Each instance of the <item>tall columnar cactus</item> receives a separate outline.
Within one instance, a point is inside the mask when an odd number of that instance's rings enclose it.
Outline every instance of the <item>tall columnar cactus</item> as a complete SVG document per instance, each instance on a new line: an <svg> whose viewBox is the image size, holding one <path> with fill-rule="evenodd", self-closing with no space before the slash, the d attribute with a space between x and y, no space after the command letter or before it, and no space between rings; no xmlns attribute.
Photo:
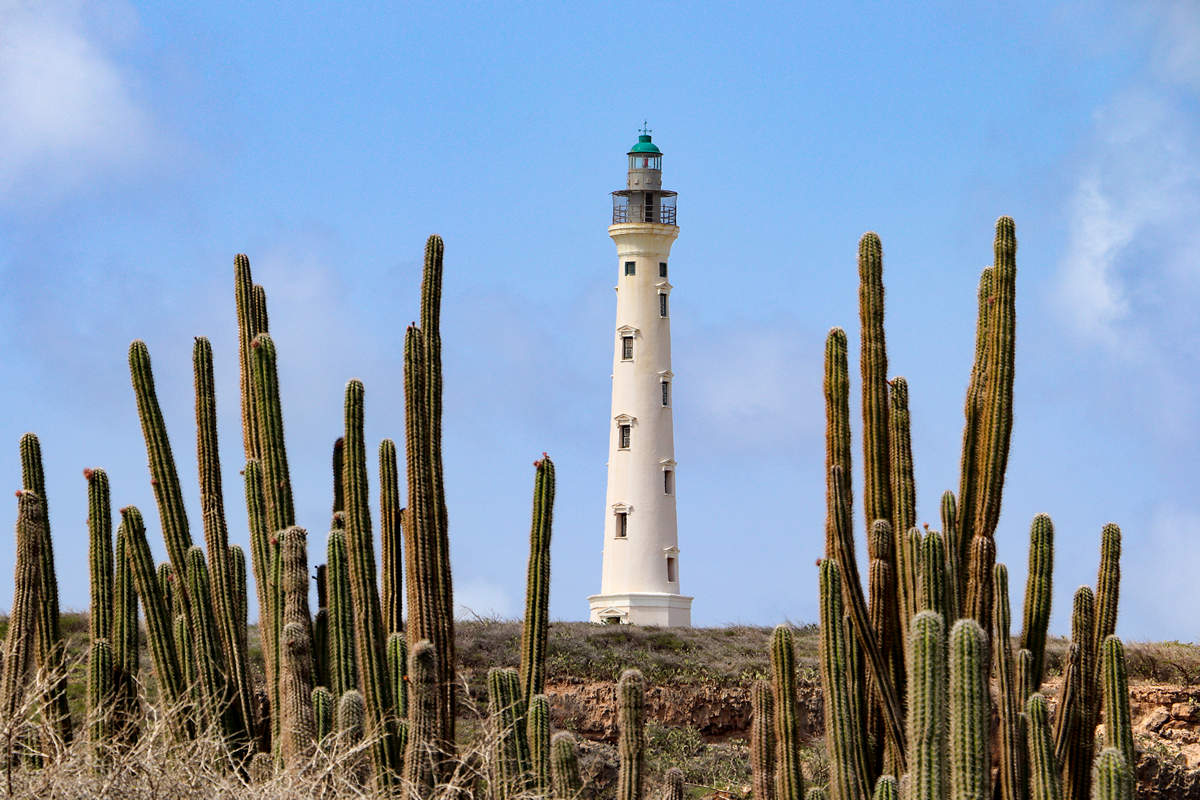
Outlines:
<svg viewBox="0 0 1200 800"><path fill-rule="evenodd" d="M1023 707L1027 697L1040 689L1034 678L1033 655L1029 650L1021 648L1016 655L1014 684L1017 690L1018 707Z"/></svg>
<svg viewBox="0 0 1200 800"><path fill-rule="evenodd" d="M960 562L958 550L958 515L956 498L953 492L947 490L941 497L940 512L944 542L946 551L945 570L948 590L946 601L949 612L946 618L956 620L960 618L959 580L958 576Z"/></svg>
<svg viewBox="0 0 1200 800"><path fill-rule="evenodd" d="M382 569L382 610L385 632L389 634L404 631L403 605L403 559L401 514L403 510L400 497L396 447L392 439L383 439L379 449L380 491L380 525Z"/></svg>
<svg viewBox="0 0 1200 800"><path fill-rule="evenodd" d="M949 659L950 680L949 715L950 795L958 800L991 800L991 767L988 736L990 717L987 656L988 646L986 633L971 619L962 619L955 623L950 636Z"/></svg>
<svg viewBox="0 0 1200 800"><path fill-rule="evenodd" d="M947 697L944 624L940 614L926 610L915 617L910 628L907 719L909 741L911 745L911 768L914 794L920 800L937 800L945 795L947 772Z"/></svg>
<svg viewBox="0 0 1200 800"><path fill-rule="evenodd" d="M910 415L908 405L908 384L904 377L896 377L889 384L888 439L892 508L892 524L895 535L902 536L916 525L916 495L911 442ZM900 616L902 629L907 636L907 624L921 608L921 588L919 584L917 564L908 564L907 551L901 546L896 552Z"/></svg>
<svg viewBox="0 0 1200 800"><path fill-rule="evenodd" d="M1098 654L1105 640L1116 631L1120 576L1121 530L1115 523L1109 523L1103 526L1101 537L1101 553L1095 597L1095 632L1093 638L1093 651Z"/></svg>
<svg viewBox="0 0 1200 800"><path fill-rule="evenodd" d="M550 715L548 698L543 694L537 694L530 698L527 705L527 739L529 751L530 781L530 791L534 797L549 800L551 788L550 743Z"/></svg>
<svg viewBox="0 0 1200 800"><path fill-rule="evenodd" d="M627 668L621 675L617 686L619 739L618 744L619 763L617 800L642 800L644 783L646 738L645 729L645 683L641 671ZM779 798L788 796L781 792ZM797 787L802 791L802 783ZM790 632L787 638L790 645ZM781 738L780 747L784 746Z"/></svg>
<svg viewBox="0 0 1200 800"><path fill-rule="evenodd" d="M331 688L335 697L340 697L345 691L358 685L357 661L355 656L353 608L351 596L349 567L347 562L344 530L334 528L329 535L327 545L327 571L329 598L329 653Z"/></svg>
<svg viewBox="0 0 1200 800"><path fill-rule="evenodd" d="M1032 660L1030 677L1035 691L1040 687L1044 673L1045 645L1051 607L1052 576L1054 553L1053 541L1054 533L1052 519L1046 514L1039 514L1034 517L1030 530L1029 563L1024 602L1024 618L1020 646L1030 652Z"/></svg>
<svg viewBox="0 0 1200 800"><path fill-rule="evenodd" d="M396 720L406 720L408 715L408 678L407 674L408 660L407 644L405 636L401 631L389 634L386 645L386 658L389 679L392 685L393 699L393 715Z"/></svg>
<svg viewBox="0 0 1200 800"><path fill-rule="evenodd" d="M871 602L868 612L871 632L882 654L889 658L892 653L893 643L899 634L899 620L895 604L889 604L885 599L896 595L893 548L894 540L889 520L879 519L872 524L868 547L871 557L869 565L868 592ZM868 676L866 697L869 703L867 730L868 740L881 744L886 738L883 708L878 701L873 679ZM893 685L897 686L902 683L904 671L902 661L897 659L890 665ZM873 774L879 770L883 747L876 747L868 754L871 758L869 765ZM831 544L836 550L836 540Z"/></svg>
<svg viewBox="0 0 1200 800"><path fill-rule="evenodd" d="M901 795L898 782L892 775L882 775L877 781L872 796L873 800L900 800Z"/></svg>
<svg viewBox="0 0 1200 800"><path fill-rule="evenodd" d="M946 560L945 541L941 531L929 530L923 537L921 547L919 610L932 610L942 615L943 619L949 619L949 589L945 566Z"/></svg>
<svg viewBox="0 0 1200 800"><path fill-rule="evenodd" d="M555 483L554 464L544 452L542 459L535 462L535 478L529 556L527 570L526 607L521 646L520 678L523 694L527 705L533 696L543 692L545 681L545 663L549 624L550 550Z"/></svg>
<svg viewBox="0 0 1200 800"><path fill-rule="evenodd" d="M253 727L252 686L249 673L248 656L243 640L238 634L237 617L238 596L234 592L233 570L229 555L228 531L225 516L218 443L215 387L211 344L206 337L197 337L194 342L193 357L197 435L197 453L203 526L209 562L208 569L211 582L211 597L196 597L197 603L211 602L219 639L222 665L232 689L234 705L228 714L233 733L239 740L248 741Z"/></svg>
<svg viewBox="0 0 1200 800"><path fill-rule="evenodd" d="M977 452L980 445L979 426L983 399L987 383L988 334L993 304L993 266L982 270L978 286L978 311L976 327L974 359L967 390L964 411L965 420L960 465L960 483L957 498L958 514L957 537L954 547L959 557L959 609L966 608L966 588L968 556L974 533L974 510L978 492L978 477Z"/></svg>
<svg viewBox="0 0 1200 800"><path fill-rule="evenodd" d="M294 505L286 452L277 368L276 348L269 334L259 333L251 343L254 372L254 394L257 405L257 420L259 428L260 456L263 474L263 488L266 504L266 512L269 532L275 533L295 524Z"/></svg>
<svg viewBox="0 0 1200 800"><path fill-rule="evenodd" d="M968 573L966 597L966 604L962 609L963 616L972 618L979 622L981 618L990 625L992 596L992 573L996 555L995 542L993 538L977 533L971 540L968 556Z"/></svg>
<svg viewBox="0 0 1200 800"><path fill-rule="evenodd" d="M88 469L83 472L88 485L89 572L90 576L91 598L89 618L89 634L92 641L111 639L115 606L113 591L114 572L113 567L113 545L109 482L106 472L101 469Z"/></svg>
<svg viewBox="0 0 1200 800"><path fill-rule="evenodd" d="M324 748L328 746L329 737L334 731L335 714L333 697L328 689L323 686L318 686L313 689L311 697L314 724L315 740L319 747Z"/></svg>
<svg viewBox="0 0 1200 800"><path fill-rule="evenodd" d="M281 557L281 586L283 602L283 626L294 622L302 627L310 641L308 648L311 656L311 616L308 602L310 583L307 555L307 533L303 528L292 526L279 534L279 546ZM312 666L311 662L307 667L311 678Z"/></svg>
<svg viewBox="0 0 1200 800"><path fill-rule="evenodd" d="M903 771L907 763L903 717L888 663L882 650L872 634L853 551L848 488L848 477L839 465L830 469L834 479L834 496L829 512L834 518L834 530L838 564L843 574L842 588L847 611L857 640L865 655L883 714L891 755L899 771Z"/></svg>
<svg viewBox="0 0 1200 800"><path fill-rule="evenodd" d="M870 231L861 237L858 250L859 292L859 309L861 329L861 361L864 453L864 511L868 527L876 519L893 519L890 475L887 360L884 326L884 289L882 279L882 244L877 234ZM849 474L849 464L842 467ZM908 526L897 529L893 530L906 531Z"/></svg>
<svg viewBox="0 0 1200 800"><path fill-rule="evenodd" d="M40 575L42 563L40 551L46 521L44 507L39 496L27 489L17 492L18 506L15 537L16 551L13 600L9 616L9 625L4 644L4 667L0 675L0 720L7 725L12 724L15 716L22 706L34 662L34 655L38 607L42 604Z"/></svg>
<svg viewBox="0 0 1200 800"><path fill-rule="evenodd" d="M252 288L252 308L255 320L254 324L258 332L264 333L269 331L269 318L265 288L259 284L255 284Z"/></svg>
<svg viewBox="0 0 1200 800"><path fill-rule="evenodd" d="M337 515L345 510L343 477L344 471L344 437L339 437L335 440L332 450L333 495L332 510L332 516ZM341 525L331 525L331 527L341 527Z"/></svg>
<svg viewBox="0 0 1200 800"><path fill-rule="evenodd" d="M832 559L824 559L820 566L820 619L821 625L820 656L828 753L830 758L830 793L834 800L855 800L863 795L869 785L869 771L860 737L861 733L851 709L853 691L851 656L847 646L848 637L853 636L844 623L842 580L838 563ZM795 797L803 797L802 777L801 785Z"/></svg>
<svg viewBox="0 0 1200 800"><path fill-rule="evenodd" d="M823 385L826 410L826 476L827 480L826 499L828 506L834 490L829 478L831 466L839 465L849 474L852 464L849 401L849 382L846 333L841 327L835 327L830 330L826 338ZM834 557L832 519L826 519L825 557ZM875 553L869 548L870 558L874 561Z"/></svg>
<svg viewBox="0 0 1200 800"><path fill-rule="evenodd" d="M174 570L169 562L159 562L155 569L155 576L165 604L172 617L183 614L182 601L176 592L175 585Z"/></svg>
<svg viewBox="0 0 1200 800"><path fill-rule="evenodd" d="M1000 728L1000 783L1003 800L1025 800L1027 781L1027 762L1025 748L1021 735L1022 725L1019 714L1018 689L1015 679L1010 630L1011 619L1006 565L997 562L994 569L993 636L992 648L995 653L995 668L998 684Z"/></svg>
<svg viewBox="0 0 1200 800"><path fill-rule="evenodd" d="M409 657L409 673L411 689L408 723L408 738L404 758L404 784L419 798L428 798L432 791L435 779L435 769L441 757L437 713L437 681L436 650L430 642L424 640L414 644Z"/></svg>
<svg viewBox="0 0 1200 800"><path fill-rule="evenodd" d="M109 640L101 638L92 640L89 650L88 659L88 739L96 758L102 761L105 748L111 743L117 718L113 715L114 666L113 653Z"/></svg>
<svg viewBox="0 0 1200 800"><path fill-rule="evenodd" d="M272 572L274 557L273 537L268 524L261 461L252 458L245 464L244 483L251 551L251 559L259 611L259 627L267 696L273 710L278 707L277 687L278 663L276 647L279 631L276 626L278 598ZM272 713L267 725L260 726L264 732L259 743L261 748L268 747L278 717L277 713Z"/></svg>
<svg viewBox="0 0 1200 800"><path fill-rule="evenodd" d="M381 790L390 787L397 764L387 722L392 710L392 693L386 667L385 651L386 643L379 594L377 589L375 560L372 540L363 421L364 386L359 380L351 380L347 385L345 396L345 425L344 486L346 506L346 545L353 613L356 658L360 672L359 685L363 693L367 714L367 734L371 742L372 763L376 785Z"/></svg>
<svg viewBox="0 0 1200 800"><path fill-rule="evenodd" d="M1137 756L1134 744L1124 650L1121 640L1111 634L1103 642L1101 652L1103 695L1103 707L1106 747L1117 749L1130 771L1130 784L1137 765ZM1128 788L1128 798L1133 796L1133 785Z"/></svg>
<svg viewBox="0 0 1200 800"><path fill-rule="evenodd" d="M771 640L771 675L774 711L774 732L776 744L776 800L803 800L804 784L799 757L799 741L800 725L793 635L790 626L780 625L774 629Z"/></svg>
<svg viewBox="0 0 1200 800"><path fill-rule="evenodd" d="M136 340L130 345L129 360L132 382L137 402L139 417L146 445L153 489L159 513L163 536L174 574L181 577L187 574L186 562L187 552L193 545L176 466L173 458L164 420L156 395L149 353L144 341ZM174 588L185 616L189 621L193 618L192 601L183 580L177 580Z"/></svg>
<svg viewBox="0 0 1200 800"><path fill-rule="evenodd" d="M751 702L752 712L750 734L750 753L753 794L754 800L776 800L775 789L776 759L774 729L774 706L771 684L760 678L753 683L751 691Z"/></svg>
<svg viewBox="0 0 1200 800"><path fill-rule="evenodd" d="M664 778L664 783L663 800L684 800L685 796L685 780L683 771L675 766L666 771Z"/></svg>
<svg viewBox="0 0 1200 800"><path fill-rule="evenodd" d="M231 545L228 549L232 578L232 591L235 605L234 612L235 632L239 640L240 646L244 652L247 644L248 602L247 566L244 552L239 545Z"/></svg>
<svg viewBox="0 0 1200 800"><path fill-rule="evenodd" d="M993 299L989 312L985 367L986 383L982 391L977 448L977 487L972 536L992 539L998 522L1012 427L1012 402L1015 356L1015 326L1016 240L1014 223L1010 217L1001 217L996 224L993 275ZM985 563L972 562L968 585L974 587L975 596L968 606L982 628L990 624L992 591L991 587L992 569L995 558L993 544L991 559Z"/></svg>
<svg viewBox="0 0 1200 800"><path fill-rule="evenodd" d="M154 667L160 698L167 711L173 712L180 709L184 699L185 678L175 644L173 618L160 589L141 514L135 506L128 506L120 510L122 517L121 527L128 549L127 553L135 587L145 615L148 647Z"/></svg>
<svg viewBox="0 0 1200 800"><path fill-rule="evenodd" d="M313 689L311 671L312 657L310 636L302 623L291 620L284 625L281 636L280 702L280 755L285 766L296 767L305 763L316 740L317 728L312 695Z"/></svg>
<svg viewBox="0 0 1200 800"><path fill-rule="evenodd" d="M1134 776L1121 752L1115 748L1108 747L1104 749L1096 759L1093 770L1093 800L1134 800Z"/></svg>
<svg viewBox="0 0 1200 800"><path fill-rule="evenodd" d="M343 694L338 702L337 713L337 749L341 755L336 762L338 767L347 777L352 785L361 785L365 782L369 766L358 749L364 739L366 714L363 696L357 689L350 689Z"/></svg>
<svg viewBox="0 0 1200 800"><path fill-rule="evenodd" d="M196 666L194 643L190 635L190 627L186 617L181 611L172 618L172 630L176 650L180 663L185 691L192 701L191 710L198 712L206 712L211 709L202 694L202 687L198 681Z"/></svg>
<svg viewBox="0 0 1200 800"><path fill-rule="evenodd" d="M72 729L67 694L66 651L60 628L59 600L40 441L34 433L25 433L20 440L23 490L34 492L41 501L43 512L43 524L35 528L41 538L38 549L40 562L39 580L41 584L37 621L36 651L38 666L47 674L48 682L44 700L48 709L44 712L56 736L65 744L72 740Z"/></svg>
<svg viewBox="0 0 1200 800"><path fill-rule="evenodd" d="M140 656L139 647L138 602L129 554L128 533L125 525L120 525L117 531L114 549L114 577L113 584L114 606L112 618L112 643L114 658L114 676L116 692L114 706L119 726L120 739L124 743L133 743L137 736L136 718L138 707L137 678Z"/></svg>
<svg viewBox="0 0 1200 800"><path fill-rule="evenodd" d="M492 668L488 674L488 709L493 744L491 786L493 795L500 800L514 798L527 788L530 775L530 751L528 738L527 707L521 690L518 672L510 668Z"/></svg>
<svg viewBox="0 0 1200 800"><path fill-rule="evenodd" d="M551 739L551 750L552 795L555 800L576 800L583 787L579 766L577 746L573 736L566 732L558 732Z"/></svg>
<svg viewBox="0 0 1200 800"><path fill-rule="evenodd" d="M192 642L203 704L202 717L211 720L231 742L235 742L248 733L234 694L235 688L227 679L222 667L220 640L213 607L202 599L211 597L211 582L203 550L192 546L187 555L187 574L188 592L197 601L192 603L193 614L190 627L195 636Z"/></svg>
<svg viewBox="0 0 1200 800"><path fill-rule="evenodd" d="M1072 644L1079 649L1077 680L1070 698L1072 709L1065 716L1069 723L1055 732L1062 736L1055 742L1063 767L1063 793L1065 800L1086 800L1089 796L1097 710L1094 700L1096 693L1096 655L1093 644L1095 625L1095 597L1090 587L1083 586L1076 591L1072 619ZM1064 686L1063 705L1068 703L1068 687Z"/></svg>
<svg viewBox="0 0 1200 800"><path fill-rule="evenodd" d="M259 458L257 410L253 392L253 362L251 344L258 333L262 332L257 325L258 319L254 311L253 284L249 260L245 254L236 254L234 262L235 299L238 328L242 428L245 457L247 461Z"/></svg>
<svg viewBox="0 0 1200 800"><path fill-rule="evenodd" d="M1055 748L1049 722L1049 714L1045 697L1038 692L1030 695L1026 703L1028 722L1028 735L1027 740L1030 774L1030 800L1058 800L1062 795L1059 777L1059 763L1055 754Z"/></svg>

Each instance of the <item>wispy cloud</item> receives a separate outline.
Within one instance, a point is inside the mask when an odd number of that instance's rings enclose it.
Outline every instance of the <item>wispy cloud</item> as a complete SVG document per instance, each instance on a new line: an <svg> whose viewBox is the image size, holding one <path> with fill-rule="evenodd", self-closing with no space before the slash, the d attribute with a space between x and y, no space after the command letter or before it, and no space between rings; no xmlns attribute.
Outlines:
<svg viewBox="0 0 1200 800"><path fill-rule="evenodd" d="M22 2L18 0L0 0L0 109L0 153L0 203L27 202L59 197L92 179L149 162L163 138L151 114L138 97L134 81L113 56L112 49L133 26L131 14L121 6L58 2Z"/></svg>
<svg viewBox="0 0 1200 800"><path fill-rule="evenodd" d="M1145 527L1123 526L1123 561L1128 572L1138 575L1153 575L1153 588L1142 591L1122 591L1118 634L1123 630L1135 630L1137 637L1149 640L1168 639L1200 641L1200 631L1194 613L1196 567L1194 559L1181 555L1194 552L1196 534L1200 529L1200 509L1164 504L1153 511Z"/></svg>

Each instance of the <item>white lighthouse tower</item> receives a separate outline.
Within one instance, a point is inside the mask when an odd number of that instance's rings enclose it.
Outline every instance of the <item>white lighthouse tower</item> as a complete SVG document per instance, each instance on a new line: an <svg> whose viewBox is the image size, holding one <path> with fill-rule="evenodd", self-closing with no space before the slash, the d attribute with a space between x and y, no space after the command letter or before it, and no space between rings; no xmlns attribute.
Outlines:
<svg viewBox="0 0 1200 800"><path fill-rule="evenodd" d="M676 192L662 190L661 152L645 128L629 153L627 188L613 192L613 219L608 231L618 250L617 310L615 331L601 594L589 597L591 622L668 626L689 626L692 598L680 593L672 408L673 402L673 374L671 370L669 252L679 230L676 221Z"/></svg>

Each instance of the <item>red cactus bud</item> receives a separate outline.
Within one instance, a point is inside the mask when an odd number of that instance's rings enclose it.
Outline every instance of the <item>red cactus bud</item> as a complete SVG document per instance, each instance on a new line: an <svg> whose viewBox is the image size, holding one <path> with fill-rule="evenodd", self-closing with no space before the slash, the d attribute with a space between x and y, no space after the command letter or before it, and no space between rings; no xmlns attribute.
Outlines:
<svg viewBox="0 0 1200 800"><path fill-rule="evenodd" d="M84 468L83 475L85 479L90 481L93 475L93 469L89 468Z"/></svg>

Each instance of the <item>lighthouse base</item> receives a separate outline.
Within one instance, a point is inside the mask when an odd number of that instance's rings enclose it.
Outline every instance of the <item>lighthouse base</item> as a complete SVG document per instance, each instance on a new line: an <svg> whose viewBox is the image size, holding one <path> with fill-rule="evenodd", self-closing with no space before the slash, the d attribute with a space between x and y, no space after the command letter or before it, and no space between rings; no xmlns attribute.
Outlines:
<svg viewBox="0 0 1200 800"><path fill-rule="evenodd" d="M669 627L687 627L691 625L691 608L693 597L664 593L621 593L589 596L590 615L589 622L598 623Z"/></svg>

